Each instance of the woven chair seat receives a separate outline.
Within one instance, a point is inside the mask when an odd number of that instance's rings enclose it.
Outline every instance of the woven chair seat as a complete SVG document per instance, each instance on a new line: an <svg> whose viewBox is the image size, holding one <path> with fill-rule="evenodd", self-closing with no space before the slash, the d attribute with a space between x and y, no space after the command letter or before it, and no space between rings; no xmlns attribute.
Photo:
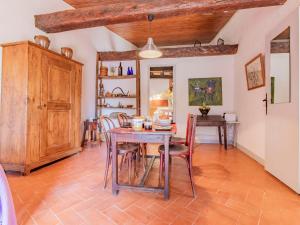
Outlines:
<svg viewBox="0 0 300 225"><path fill-rule="evenodd" d="M189 154L189 150L187 146L181 144L178 144L174 145L170 145L169 148L169 154L172 155L187 155ZM165 154L164 153L165 150L164 145L160 145L159 148L159 153Z"/></svg>

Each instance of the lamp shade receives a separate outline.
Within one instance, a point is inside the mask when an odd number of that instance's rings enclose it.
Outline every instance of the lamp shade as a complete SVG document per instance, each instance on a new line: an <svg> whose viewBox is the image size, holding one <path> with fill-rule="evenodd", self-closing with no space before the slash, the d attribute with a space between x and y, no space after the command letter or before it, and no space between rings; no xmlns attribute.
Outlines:
<svg viewBox="0 0 300 225"><path fill-rule="evenodd" d="M158 58L162 56L162 53L157 47L154 43L153 38L149 37L147 43L142 49L139 53L139 55L141 58L145 58L149 59Z"/></svg>

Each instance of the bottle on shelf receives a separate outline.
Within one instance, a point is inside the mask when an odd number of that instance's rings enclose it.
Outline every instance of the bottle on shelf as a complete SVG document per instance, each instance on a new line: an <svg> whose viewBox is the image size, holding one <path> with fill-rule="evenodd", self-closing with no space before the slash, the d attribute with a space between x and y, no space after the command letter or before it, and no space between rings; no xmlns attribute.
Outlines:
<svg viewBox="0 0 300 225"><path fill-rule="evenodd" d="M120 61L120 64L118 68L118 76L122 76L123 75L123 71L122 64Z"/></svg>
<svg viewBox="0 0 300 225"><path fill-rule="evenodd" d="M100 86L100 97L103 97L104 96L104 92L105 92L103 83L101 81Z"/></svg>
<svg viewBox="0 0 300 225"><path fill-rule="evenodd" d="M129 66L127 70L127 75L131 75L131 68Z"/></svg>
<svg viewBox="0 0 300 225"><path fill-rule="evenodd" d="M133 68L131 66L130 71L130 75L134 75Z"/></svg>

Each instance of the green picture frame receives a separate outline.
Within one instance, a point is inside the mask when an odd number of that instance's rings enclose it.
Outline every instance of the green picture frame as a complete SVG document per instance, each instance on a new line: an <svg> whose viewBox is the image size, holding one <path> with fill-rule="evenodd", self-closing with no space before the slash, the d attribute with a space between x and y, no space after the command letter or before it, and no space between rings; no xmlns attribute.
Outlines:
<svg viewBox="0 0 300 225"><path fill-rule="evenodd" d="M223 105L222 86L222 77L212 77L208 78L193 78L188 80L189 90L189 106L199 106L204 104L212 106L219 106Z"/></svg>

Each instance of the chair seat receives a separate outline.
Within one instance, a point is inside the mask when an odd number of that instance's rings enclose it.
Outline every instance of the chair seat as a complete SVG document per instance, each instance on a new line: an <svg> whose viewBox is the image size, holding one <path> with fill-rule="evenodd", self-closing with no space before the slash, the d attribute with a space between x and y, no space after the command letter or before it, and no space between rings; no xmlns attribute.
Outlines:
<svg viewBox="0 0 300 225"><path fill-rule="evenodd" d="M186 142L186 138L174 137L172 137L170 143L173 144L185 144Z"/></svg>
<svg viewBox="0 0 300 225"><path fill-rule="evenodd" d="M187 146L180 144L173 144L172 146L172 143L169 147L169 154L172 155L184 155L189 154L189 150ZM159 153L164 154L165 149L164 146L165 145L160 145L158 151L159 149Z"/></svg>
<svg viewBox="0 0 300 225"><path fill-rule="evenodd" d="M123 144L119 144L117 145L118 153L121 154L125 154L129 152L133 152L138 150L139 146L138 144L132 143L121 143Z"/></svg>

